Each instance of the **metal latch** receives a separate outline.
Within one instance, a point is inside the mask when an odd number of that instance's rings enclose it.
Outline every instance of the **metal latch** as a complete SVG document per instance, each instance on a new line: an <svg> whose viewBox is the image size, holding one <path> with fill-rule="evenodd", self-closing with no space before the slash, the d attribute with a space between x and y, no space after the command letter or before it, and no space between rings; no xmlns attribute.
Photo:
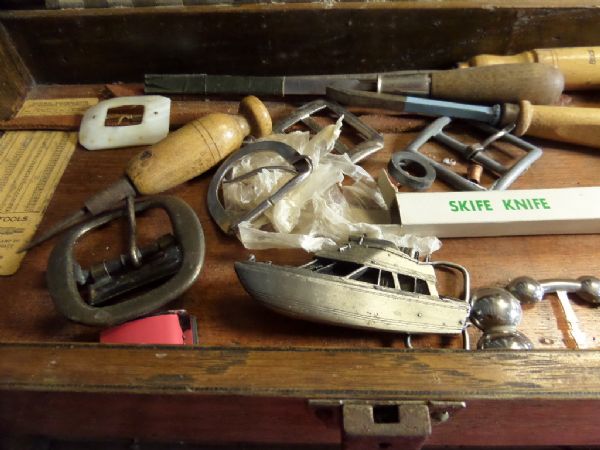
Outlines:
<svg viewBox="0 0 600 450"><path fill-rule="evenodd" d="M323 410L334 408L338 412L337 416L342 432L342 448L351 450L388 449L408 450L419 449L424 445L432 432L432 427L450 419L452 411L466 407L465 402L437 401L428 402L422 401L377 401L357 400L329 401L313 400L308 403L317 413L321 417L337 417L333 415L323 415Z"/></svg>

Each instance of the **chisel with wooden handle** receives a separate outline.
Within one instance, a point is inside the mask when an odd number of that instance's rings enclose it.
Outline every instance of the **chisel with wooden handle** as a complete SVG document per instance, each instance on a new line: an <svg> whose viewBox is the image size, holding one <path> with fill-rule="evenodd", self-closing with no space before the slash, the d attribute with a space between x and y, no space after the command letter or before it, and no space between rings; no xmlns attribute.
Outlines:
<svg viewBox="0 0 600 450"><path fill-rule="evenodd" d="M539 63L559 69L564 76L565 90L583 90L600 88L600 47L573 47L567 48L536 49L513 55L506 56L483 54L475 56L467 61L458 64L460 68L486 66L531 63Z"/></svg>
<svg viewBox="0 0 600 450"><path fill-rule="evenodd" d="M328 88L327 96L338 102L349 105L384 109L431 116L447 116L484 122L496 126L504 126L516 122L515 135L525 135L593 147L600 148L600 108L563 107L557 106L533 105L527 101L522 101L517 104L509 103L486 106L467 104L423 98L336 88Z"/></svg>
<svg viewBox="0 0 600 450"><path fill-rule="evenodd" d="M461 70L423 71L403 71L362 74L291 76L246 76L191 74L170 75L151 74L145 75L145 92L155 94L172 94L271 95L278 96L301 95L325 95L328 86L388 93L399 93L478 103L513 102L528 100L535 104L551 104L557 102L563 90L564 80L561 71L546 65L529 63L486 67L479 67Z"/></svg>
<svg viewBox="0 0 600 450"><path fill-rule="evenodd" d="M218 113L212 113L191 122L135 156L129 163L122 178L98 193L87 199L81 209L52 227L19 251L26 251L64 230L86 219L113 208L128 197L157 194L183 183L207 171L240 147L245 136L264 137L272 132L272 120L264 104L255 96L248 96L241 101L238 115Z"/></svg>

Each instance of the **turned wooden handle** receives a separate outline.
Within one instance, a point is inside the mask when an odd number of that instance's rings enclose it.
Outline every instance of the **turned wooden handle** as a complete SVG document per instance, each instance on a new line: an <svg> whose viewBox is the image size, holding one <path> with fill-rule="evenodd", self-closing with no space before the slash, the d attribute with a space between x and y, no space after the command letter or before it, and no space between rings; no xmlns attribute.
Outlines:
<svg viewBox="0 0 600 450"><path fill-rule="evenodd" d="M256 137L260 137L270 134L272 127L271 118L264 104L256 97L250 96L243 99L239 108L239 115L216 113L206 115L187 124L147 150L137 155L130 161L126 173L140 194L148 195L163 192L201 174L217 164L241 146L243 139L250 134Z"/></svg>
<svg viewBox="0 0 600 450"><path fill-rule="evenodd" d="M527 135L564 142L600 148L600 108L565 107L532 105L526 101L519 103L519 110L515 132L518 136Z"/></svg>
<svg viewBox="0 0 600 450"><path fill-rule="evenodd" d="M536 49L510 56L488 55L484 54L473 57L467 63L460 63L458 67L468 67L485 66L499 64L509 64L535 62L551 66L560 70L564 76L566 90L582 90L600 88L600 47L573 47L568 48Z"/></svg>
<svg viewBox="0 0 600 450"><path fill-rule="evenodd" d="M431 97L452 99L459 101L488 103L505 102L516 102L527 100L535 104L549 104L556 103L562 93L564 85L564 79L562 73L556 68L541 64L521 64L497 65L436 72L431 73Z"/></svg>

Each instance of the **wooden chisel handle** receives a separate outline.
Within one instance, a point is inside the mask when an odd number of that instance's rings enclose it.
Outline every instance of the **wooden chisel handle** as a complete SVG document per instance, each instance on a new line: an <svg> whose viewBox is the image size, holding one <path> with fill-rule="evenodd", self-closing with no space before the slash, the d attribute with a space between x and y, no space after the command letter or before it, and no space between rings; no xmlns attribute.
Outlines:
<svg viewBox="0 0 600 450"><path fill-rule="evenodd" d="M505 114L503 118L504 123L516 122L515 134L519 136L526 135L592 147L600 148L600 108L566 107L533 105L527 101L523 101L516 105L505 105Z"/></svg>
<svg viewBox="0 0 600 450"><path fill-rule="evenodd" d="M463 63L459 63L459 67L474 67L501 64L509 64L535 62L555 67L563 73L565 81L565 90L578 90L595 89L600 87L600 47L572 47L566 48L536 49L509 56L491 55L486 54L478 55Z"/></svg>
<svg viewBox="0 0 600 450"><path fill-rule="evenodd" d="M262 137L271 133L272 129L271 118L264 104L255 96L248 96L241 101L238 115L215 113L204 116L189 123L133 158L126 169L127 176L140 194L147 195L159 193L185 182L207 171L240 147L244 138L251 133L255 137Z"/></svg>
<svg viewBox="0 0 600 450"><path fill-rule="evenodd" d="M564 87L564 79L562 74L558 69L545 65L528 63L522 64L495 65L488 67L478 67L456 70L433 72L431 76L431 94L432 98L438 98L477 103L516 102L523 100L528 100L535 104L552 104L558 102Z"/></svg>

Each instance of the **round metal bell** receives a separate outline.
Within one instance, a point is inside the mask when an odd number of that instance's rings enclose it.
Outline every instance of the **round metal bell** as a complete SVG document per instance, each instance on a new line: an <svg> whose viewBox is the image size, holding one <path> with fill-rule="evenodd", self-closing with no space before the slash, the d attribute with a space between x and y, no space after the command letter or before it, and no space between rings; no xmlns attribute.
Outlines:
<svg viewBox="0 0 600 450"><path fill-rule="evenodd" d="M521 306L518 300L508 291L502 288L483 288L475 291L471 297L471 301L472 307L470 315L471 322L484 332L497 327L515 327L520 323L522 316Z"/></svg>
<svg viewBox="0 0 600 450"><path fill-rule="evenodd" d="M499 349L522 350L526 350L533 349L533 344L524 334L514 329L512 330L495 330L484 333L477 343L477 349Z"/></svg>
<svg viewBox="0 0 600 450"><path fill-rule="evenodd" d="M535 303L540 302L543 298L545 293L542 284L531 277L523 276L514 279L507 285L506 289L522 303Z"/></svg>

